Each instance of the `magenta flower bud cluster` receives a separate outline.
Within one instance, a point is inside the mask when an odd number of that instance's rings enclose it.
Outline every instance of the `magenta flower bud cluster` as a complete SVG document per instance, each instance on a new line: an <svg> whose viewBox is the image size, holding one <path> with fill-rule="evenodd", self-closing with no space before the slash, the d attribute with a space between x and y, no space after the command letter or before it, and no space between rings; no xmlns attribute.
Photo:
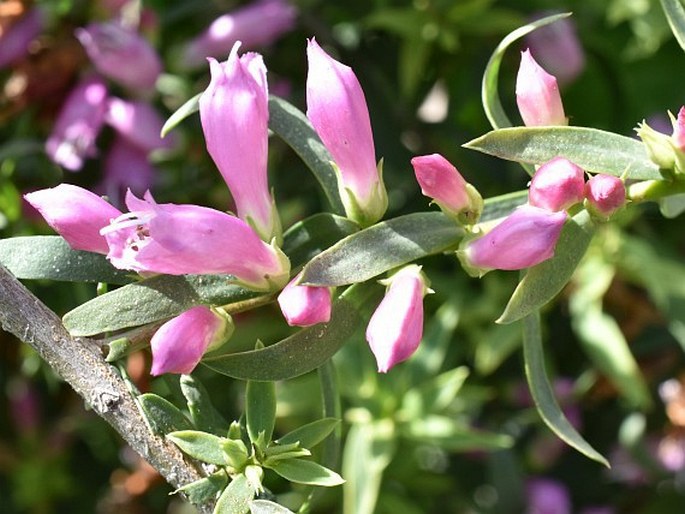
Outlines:
<svg viewBox="0 0 685 514"><path fill-rule="evenodd" d="M525 50L521 56L521 61L516 80L516 99L519 111L526 126L544 126L567 125L568 121L565 114L556 78L545 71L535 60L531 54L530 50Z"/></svg>
<svg viewBox="0 0 685 514"><path fill-rule="evenodd" d="M402 268L388 279L381 281L387 288L385 296L372 315L366 330L366 339L376 360L378 371L385 373L398 363L407 359L418 349L423 333L423 297L430 292L428 280L417 265L409 265Z"/></svg>
<svg viewBox="0 0 685 514"><path fill-rule="evenodd" d="M603 174L597 174L588 180L585 186L586 207L590 213L599 218L606 219L610 217L626 203L626 189L623 181L619 178L614 176Z"/></svg>
<svg viewBox="0 0 685 514"><path fill-rule="evenodd" d="M565 210L583 200L585 192L585 174L583 169L563 157L555 157L538 168L531 181L529 192L529 204L555 212Z"/></svg>
<svg viewBox="0 0 685 514"><path fill-rule="evenodd" d="M426 155L414 157L411 161L418 182L424 195L432 199L445 214L464 224L472 224L478 221L483 208L483 201L481 196L475 188L466 182L457 169L445 158L439 154Z"/></svg>
<svg viewBox="0 0 685 514"><path fill-rule="evenodd" d="M258 0L219 17L210 24L206 31L186 44L181 51L180 64L182 68L191 69L204 66L208 57L221 58L228 54L237 41L241 41L244 47L250 49L271 44L294 27L297 14L297 9L286 0Z"/></svg>
<svg viewBox="0 0 685 514"><path fill-rule="evenodd" d="M157 330L151 339L152 365L150 373L155 376L167 373L182 374L190 374L200 361L206 351L216 348L231 337L234 327L231 317L224 313L215 311L205 306L197 306L188 310L166 322Z"/></svg>
<svg viewBox="0 0 685 514"><path fill-rule="evenodd" d="M375 149L367 104L360 84L352 69L332 58L312 38L306 47L309 67L306 86L307 106L307 116L332 157L337 176L340 195L348 217L366 227L381 219L387 207L387 196L380 168L376 163Z"/></svg>

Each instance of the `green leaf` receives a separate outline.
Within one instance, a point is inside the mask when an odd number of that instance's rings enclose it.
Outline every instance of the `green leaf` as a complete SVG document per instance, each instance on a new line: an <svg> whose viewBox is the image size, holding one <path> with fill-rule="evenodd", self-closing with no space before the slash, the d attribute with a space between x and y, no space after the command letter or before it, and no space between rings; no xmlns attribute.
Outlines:
<svg viewBox="0 0 685 514"><path fill-rule="evenodd" d="M203 93L198 93L183 104L170 116L164 124L161 130L161 137L165 137L168 133L186 118L194 113L199 111L199 100L202 94Z"/></svg>
<svg viewBox="0 0 685 514"><path fill-rule="evenodd" d="M255 491L244 474L240 474L233 479L223 492L218 500L214 510L214 514L247 514L249 511L249 506L255 495Z"/></svg>
<svg viewBox="0 0 685 514"><path fill-rule="evenodd" d="M410 214L379 223L345 238L313 259L304 268L301 284L317 286L338 286L366 281L388 270L426 256L442 252L456 245L465 232L442 213L431 212Z"/></svg>
<svg viewBox="0 0 685 514"><path fill-rule="evenodd" d="M494 130L463 145L466 148L472 149L504 159L535 164L541 164L557 156L562 156L572 161L589 172L602 173L638 180L662 179L658 166L650 160L642 143L635 139L596 129L581 127L516 127Z"/></svg>
<svg viewBox="0 0 685 514"><path fill-rule="evenodd" d="M284 234L283 250L290 259L292 267L295 268L306 263L324 250L343 238L359 231L360 227L354 222L344 217L328 213L318 213L291 226Z"/></svg>
<svg viewBox="0 0 685 514"><path fill-rule="evenodd" d="M516 29L505 37L496 48L488 62L483 77L481 92L481 96L483 105L487 118L494 129L509 127L513 125L507 116L501 103L499 96L498 85L499 73L501 62L506 51L513 43L540 27L544 26L571 15L571 13L563 13L546 17Z"/></svg>
<svg viewBox="0 0 685 514"><path fill-rule="evenodd" d="M79 282L105 282L113 284L126 284L134 280L135 274L115 269L101 254L72 249L61 236L26 236L0 239L0 263L19 279L44 279Z"/></svg>
<svg viewBox="0 0 685 514"><path fill-rule="evenodd" d="M539 311L524 318L524 351L525 371L530 391L537 409L545 423L561 439L587 457L609 467L608 461L591 446L582 437L564 415L555 397L547 376L544 363L544 357L540 327Z"/></svg>
<svg viewBox="0 0 685 514"><path fill-rule="evenodd" d="M136 399L152 432L155 434L163 436L171 432L182 430L191 429L193 425L178 408L165 399L157 395L151 393L147 393L138 396Z"/></svg>
<svg viewBox="0 0 685 514"><path fill-rule="evenodd" d="M234 439L230 438L222 438L222 449L227 456L229 461L234 469L237 470L243 469L248 460L249 454L246 444L240 439Z"/></svg>
<svg viewBox="0 0 685 514"><path fill-rule="evenodd" d="M478 335L478 344L475 350L475 355L474 366L478 374L485 376L494 372L521 344L522 337L520 328L513 324L494 324L484 328L483 332Z"/></svg>
<svg viewBox="0 0 685 514"><path fill-rule="evenodd" d="M634 407L644 410L652 406L650 392L623 334L615 319L604 312L602 306L602 299L611 284L615 271L613 266L605 262L602 257L593 255L593 258L587 259L579 270L569 302L572 326L587 353L595 365Z"/></svg>
<svg viewBox="0 0 685 514"><path fill-rule="evenodd" d="M174 493L183 493L187 498L189 502L198 505L204 504L209 501L215 500L220 492L225 488L228 482L228 478L225 471L221 470L197 481L187 484L174 491Z"/></svg>
<svg viewBox="0 0 685 514"><path fill-rule="evenodd" d="M331 320L327 323L306 328L279 342L261 349L237 353L207 356L200 362L219 373L239 379L264 381L275 380L284 380L298 376L313 370L325 363L348 339L355 331L360 322L360 311L366 309L366 305L377 301L381 288L365 286L347 289L333 305Z"/></svg>
<svg viewBox="0 0 685 514"><path fill-rule="evenodd" d="M403 435L414 440L424 443L438 446L446 450L453 451L498 450L509 448L515 443L510 436L483 431L464 426L462 422L443 416L433 415L414 419L403 428Z"/></svg>
<svg viewBox="0 0 685 514"><path fill-rule="evenodd" d="M269 465L269 468L273 470L282 477L291 482L308 485L331 487L343 484L345 482L340 475L329 469L324 467L317 463L312 461L300 459L290 459L288 460L281 460Z"/></svg>
<svg viewBox="0 0 685 514"><path fill-rule="evenodd" d="M216 409L211 402L210 395L201 383L196 379L189 375L182 375L180 379L180 384L182 393L186 399L189 411L195 427L201 430L212 433L217 435L226 433L228 425L226 421Z"/></svg>
<svg viewBox="0 0 685 514"><path fill-rule="evenodd" d="M65 326L73 336L86 336L123 329L170 318L198 304L223 305L232 304L253 299L263 294L248 290L228 283L229 275L196 275L178 276L160 275L125 286L95 298L75 308L64 316L63 321Z"/></svg>
<svg viewBox="0 0 685 514"><path fill-rule="evenodd" d="M268 467L273 465L279 461L297 458L307 457L311 457L311 452L304 448L297 448L297 449L269 455L263 460L264 466Z"/></svg>
<svg viewBox="0 0 685 514"><path fill-rule="evenodd" d="M371 423L356 423L351 426L346 439L343 457L343 475L348 478L343 489L343 514L374 514L384 470L392 459L396 449L396 436L394 424L390 419L372 421Z"/></svg>
<svg viewBox="0 0 685 514"><path fill-rule="evenodd" d="M685 211L685 194L677 194L659 200L660 213L667 218L675 218Z"/></svg>
<svg viewBox="0 0 685 514"><path fill-rule="evenodd" d="M271 95L269 101L269 128L289 145L309 168L320 184L335 214L345 214L344 208L339 195L336 175L331 163L333 159L304 114L294 106L285 100Z"/></svg>
<svg viewBox="0 0 685 514"><path fill-rule="evenodd" d="M266 444L270 442L272 437L275 423L276 409L276 398L275 383L271 381L260 381L248 380L246 387L245 400L246 404L245 409L248 435L253 444L257 442L261 433Z"/></svg>
<svg viewBox="0 0 685 514"><path fill-rule="evenodd" d="M167 434L166 437L179 447L186 454L200 461L221 466L230 466L233 464L224 451L223 446L225 439L208 433L194 430L185 430L183 431L178 431Z"/></svg>
<svg viewBox="0 0 685 514"><path fill-rule="evenodd" d="M683 50L685 50L685 10L680 0L661 0L662 7L670 27L676 39Z"/></svg>
<svg viewBox="0 0 685 514"><path fill-rule="evenodd" d="M298 442L301 447L310 449L318 444L322 441L340 424L340 420L335 418L324 418L301 426L278 439L278 445L284 445Z"/></svg>
<svg viewBox="0 0 685 514"><path fill-rule="evenodd" d="M563 288L567 284L584 255L594 234L594 227L587 212L583 210L573 218L567 222L563 228L555 249L555 256L527 270L525 275L516 288L505 309L497 322L503 324L511 323L525 317L551 301Z"/></svg>
<svg viewBox="0 0 685 514"><path fill-rule="evenodd" d="M251 502L249 506L251 514L296 514L288 509L280 505L267 500L258 499Z"/></svg>
<svg viewBox="0 0 685 514"><path fill-rule="evenodd" d="M464 366L460 366L436 376L417 387L410 389L405 395L403 406L411 407L411 410L415 417L421 417L431 413L436 413L445 409L455 398L469 374L468 368Z"/></svg>

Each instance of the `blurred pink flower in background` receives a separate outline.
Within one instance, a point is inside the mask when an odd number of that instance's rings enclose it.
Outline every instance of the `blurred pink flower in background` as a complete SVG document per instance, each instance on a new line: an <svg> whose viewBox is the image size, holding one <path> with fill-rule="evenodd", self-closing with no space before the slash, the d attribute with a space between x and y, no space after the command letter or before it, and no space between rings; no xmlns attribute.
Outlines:
<svg viewBox="0 0 685 514"><path fill-rule="evenodd" d="M528 34L525 38L525 42L535 56L540 65L556 77L561 84L568 84L574 81L583 71L585 67L585 53L577 34L575 22L572 17L567 17L539 28ZM544 12L535 18L540 18L554 14L550 12Z"/></svg>
<svg viewBox="0 0 685 514"><path fill-rule="evenodd" d="M527 514L572 514L572 507L570 497L568 490L562 483L555 480L544 478L535 478L530 480L526 484L526 488L527 506L525 512Z"/></svg>
<svg viewBox="0 0 685 514"><path fill-rule="evenodd" d="M108 93L107 88L103 80L98 75L91 75L82 79L73 89L63 104L46 143L46 151L49 157L56 163L71 171L81 170L85 159L97 155L95 141L104 123Z"/></svg>
<svg viewBox="0 0 685 514"><path fill-rule="evenodd" d="M0 69L15 63L27 55L30 43L43 31L45 24L45 15L43 11L40 7L32 7L18 19L6 30L0 30Z"/></svg>
<svg viewBox="0 0 685 514"><path fill-rule="evenodd" d="M148 153L121 136L117 136L106 153L103 162L103 175L101 183L94 189L99 193L107 196L112 205L123 206L125 192L129 189L136 194L142 195L154 185L157 169L149 162Z"/></svg>
<svg viewBox="0 0 685 514"><path fill-rule="evenodd" d="M180 66L185 69L194 69L205 65L207 57L213 57L220 60L229 53L236 42L240 40L245 48L252 49L272 43L285 33L293 29L296 20L297 9L286 0L261 0L253 2L224 15L213 21L204 33L191 40L183 47L180 58Z"/></svg>

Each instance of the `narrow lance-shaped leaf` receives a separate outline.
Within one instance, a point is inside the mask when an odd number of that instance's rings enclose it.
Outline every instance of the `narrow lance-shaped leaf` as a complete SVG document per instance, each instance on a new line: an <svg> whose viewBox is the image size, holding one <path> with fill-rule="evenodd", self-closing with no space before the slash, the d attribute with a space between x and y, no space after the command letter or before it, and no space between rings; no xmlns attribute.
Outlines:
<svg viewBox="0 0 685 514"><path fill-rule="evenodd" d="M270 381L259 382L252 380L247 381L245 397L246 399L246 416L248 435L253 443L257 442L261 433L266 444L271 441L275 422L276 408L276 400L275 383Z"/></svg>
<svg viewBox="0 0 685 514"><path fill-rule="evenodd" d="M245 514L249 513L249 506L254 497L255 492L252 486L244 474L240 474L234 478L224 490L216 504L213 514Z"/></svg>
<svg viewBox="0 0 685 514"><path fill-rule="evenodd" d="M223 490L228 482L228 478L225 471L221 470L209 476L185 485L173 492L176 493L180 492L184 494L190 503L200 505L211 500L216 499L217 495Z"/></svg>
<svg viewBox="0 0 685 514"><path fill-rule="evenodd" d="M152 432L158 435L163 436L171 432L182 430L191 429L192 424L179 409L167 400L159 396L152 393L146 393L138 396L136 399Z"/></svg>
<svg viewBox="0 0 685 514"><path fill-rule="evenodd" d="M671 29L676 39L683 50L685 50L685 9L682 4L681 0L661 0L661 4Z"/></svg>
<svg viewBox="0 0 685 514"><path fill-rule="evenodd" d="M251 514L296 514L288 509L280 505L267 500L258 499L251 502L249 506Z"/></svg>
<svg viewBox="0 0 685 514"><path fill-rule="evenodd" d="M182 375L180 381L181 390L187 401L188 409L194 424L196 428L219 435L223 435L227 432L228 424L226 421L216 409L212 403L208 392L200 382L195 378L189 375Z"/></svg>
<svg viewBox="0 0 685 514"><path fill-rule="evenodd" d="M592 239L595 230L587 211L583 210L565 224L555 249L554 257L529 269L516 288L505 309L497 322L502 324L511 323L525 317L551 301L563 288L567 284L584 255Z"/></svg>
<svg viewBox="0 0 685 514"><path fill-rule="evenodd" d="M570 423L561 410L557 402L547 376L544 363L544 357L540 327L540 319L539 312L535 312L526 317L523 321L524 325L524 351L525 371L530 391L537 409L545 423L557 436L584 455L610 468L608 461L591 446L583 438Z"/></svg>
<svg viewBox="0 0 685 514"><path fill-rule="evenodd" d="M292 482L308 485L314 485L327 487L331 487L343 484L345 482L340 475L333 471L326 468L315 462L301 459L289 459L287 460L280 460L270 465L271 469L284 478Z"/></svg>
<svg viewBox="0 0 685 514"><path fill-rule="evenodd" d="M514 43L521 38L540 27L550 24L558 20L568 17L572 13L562 13L546 17L516 29L505 37L496 48L489 60L484 73L481 90L481 96L483 105L487 118L494 129L503 128L513 126L505 112L500 100L498 86L499 72L502 59L507 49Z"/></svg>
<svg viewBox="0 0 685 514"><path fill-rule="evenodd" d="M278 444L289 444L298 442L301 447L310 449L315 446L328 436L340 423L340 419L330 418L323 418L301 426L278 439Z"/></svg>
<svg viewBox="0 0 685 514"><path fill-rule="evenodd" d="M183 104L170 116L164 124L161 130L161 136L164 137L174 128L186 118L194 113L199 111L199 100L202 93L198 93Z"/></svg>
<svg viewBox="0 0 685 514"><path fill-rule="evenodd" d="M332 157L321 141L305 115L293 105L279 97L270 96L269 103L269 128L286 142L298 155L309 168L321 186L335 214L344 214L345 210L339 195L336 174L331 164Z"/></svg>
<svg viewBox="0 0 685 514"><path fill-rule="evenodd" d="M377 302L383 289L373 284L365 284L347 290L333 305L332 316L330 322L306 328L279 342L259 350L219 355L208 355L201 363L219 373L245 380L283 380L295 377L316 369L339 350L352 334L361 322L360 312L370 309L370 305Z"/></svg>
<svg viewBox="0 0 685 514"><path fill-rule="evenodd" d="M223 438L202 431L190 430L178 431L167 434L166 437L179 447L183 452L192 457L203 462L224 466L228 466L232 464L225 452L223 450Z"/></svg>
<svg viewBox="0 0 685 514"><path fill-rule="evenodd" d="M79 282L104 282L112 284L126 284L135 280L135 274L114 268L103 255L90 252L73 250L61 236L27 236L10 238L0 240L0 263L19 279L44 279Z"/></svg>
<svg viewBox="0 0 685 514"><path fill-rule="evenodd" d="M565 157L586 170L595 173L603 173L638 180L662 179L657 165L650 160L643 145L640 141L624 136L592 128L578 127L514 127L494 130L463 145L466 148L472 149L507 160L537 164L541 164L557 156Z"/></svg>

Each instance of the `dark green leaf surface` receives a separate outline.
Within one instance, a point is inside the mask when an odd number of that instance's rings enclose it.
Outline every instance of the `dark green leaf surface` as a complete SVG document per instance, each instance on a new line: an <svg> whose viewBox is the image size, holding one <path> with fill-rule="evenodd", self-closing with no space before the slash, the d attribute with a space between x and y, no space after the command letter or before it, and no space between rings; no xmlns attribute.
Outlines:
<svg viewBox="0 0 685 514"><path fill-rule="evenodd" d="M376 301L382 288L364 285L360 288L349 289L334 303L331 320L327 323L306 328L279 342L261 349L224 355L209 355L200 362L215 371L238 379L263 381L276 380L284 380L295 377L313 370L320 366L338 350L354 332L361 319L358 310L364 308L359 305Z"/></svg>
<svg viewBox="0 0 685 514"><path fill-rule="evenodd" d="M501 450L512 446L514 441L510 436L477 430L464 425L463 422L444 416L434 415L415 419L409 423L403 431L404 436L420 442L437 446L452 451Z"/></svg>
<svg viewBox="0 0 685 514"><path fill-rule="evenodd" d="M683 50L685 50L685 9L680 0L661 0L661 4L671 29L676 39Z"/></svg>
<svg viewBox="0 0 685 514"><path fill-rule="evenodd" d="M524 351L525 371L530 391L537 409L546 425L561 439L584 455L610 468L608 461L591 446L583 438L570 423L561 410L549 382L545 368L543 348L540 327L540 321L539 312L535 312L524 319Z"/></svg>
<svg viewBox="0 0 685 514"><path fill-rule="evenodd" d="M177 276L161 275L119 288L79 306L66 314L63 319L65 326L73 336L87 336L140 325L172 317L196 305L204 304L215 305L226 305L255 298L261 294L233 285L229 285L229 276L215 275L199 275Z"/></svg>
<svg viewBox="0 0 685 514"><path fill-rule="evenodd" d="M344 217L328 213L320 213L312 216L291 226L284 234L283 250L289 258L293 268L303 265L320 253L341 239L358 231L360 227L354 222Z"/></svg>
<svg viewBox="0 0 685 514"><path fill-rule="evenodd" d="M596 129L581 127L514 127L495 130L465 144L464 147L475 150L504 159L535 164L541 164L557 156L563 156L590 172L607 174L639 180L662 179L658 166L649 159L642 143L635 139Z"/></svg>
<svg viewBox="0 0 685 514"><path fill-rule="evenodd" d="M216 499L218 493L222 491L228 482L227 474L222 470L211 475L186 485L180 488L176 491L185 494L189 502L195 504L200 505L211 500Z"/></svg>
<svg viewBox="0 0 685 514"><path fill-rule="evenodd" d="M271 441L275 422L276 408L276 394L274 381L260 381L248 380L246 388L246 404L245 409L247 428L250 439L254 444L258 439L261 433L263 435L263 440L267 443Z"/></svg>
<svg viewBox="0 0 685 514"><path fill-rule="evenodd" d="M148 424L153 433L163 436L171 432L193 428L191 423L179 409L167 400L157 395L150 393L139 395L136 399L140 406Z"/></svg>
<svg viewBox="0 0 685 514"><path fill-rule="evenodd" d="M310 169L320 184L334 212L338 214L344 214L344 208L340 199L335 171L331 165L332 158L304 114L293 105L281 98L270 96L269 101L269 128L286 142L297 154Z"/></svg>
<svg viewBox="0 0 685 514"><path fill-rule="evenodd" d="M322 253L305 266L301 283L316 286L338 286L366 281L388 270L426 256L444 251L455 245L463 235L464 231L442 213L436 212L410 214L376 224L344 239Z"/></svg>
<svg viewBox="0 0 685 514"><path fill-rule="evenodd" d="M563 288L567 284L584 255L594 234L594 227L586 211L582 211L565 224L556 247L554 257L529 269L516 288L503 313L496 322L504 324L510 323L523 318L551 301Z"/></svg>
<svg viewBox="0 0 685 514"><path fill-rule="evenodd" d="M296 443L297 442L301 447L309 449L315 446L327 437L340 423L340 419L330 418L323 418L299 427L280 438L277 442L281 445Z"/></svg>
<svg viewBox="0 0 685 514"><path fill-rule="evenodd" d="M180 384L182 393L186 399L189 411L195 427L201 430L218 435L225 435L229 425L212 404L209 393L199 381L190 375L182 375L180 379Z"/></svg>
<svg viewBox="0 0 685 514"><path fill-rule="evenodd" d="M135 279L135 274L114 268L106 259L104 255L89 252L73 250L61 236L27 236L4 239L0 239L0 263L4 266L19 279L44 279L80 282L104 282L114 284L125 284L131 282Z"/></svg>

